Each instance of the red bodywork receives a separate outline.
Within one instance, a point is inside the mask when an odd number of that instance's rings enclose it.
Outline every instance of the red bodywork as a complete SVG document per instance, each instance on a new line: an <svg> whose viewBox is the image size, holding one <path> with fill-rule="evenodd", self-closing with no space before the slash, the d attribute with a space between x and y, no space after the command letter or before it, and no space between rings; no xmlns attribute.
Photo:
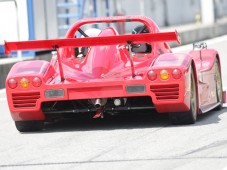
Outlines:
<svg viewBox="0 0 227 170"><path fill-rule="evenodd" d="M51 61L25 61L15 64L10 71L6 80L7 99L12 117L15 121L34 120L46 120L48 116L61 113L86 113L113 112L137 109L156 109L158 113L171 112L184 112L190 110L190 67L193 67L195 71L197 96L197 114L213 109L217 105L216 86L214 78L215 71L214 66L215 61L220 59L218 53L212 49L206 49L199 51L192 51L189 53L173 53L166 42L169 41L175 41L180 42L178 34L174 32L160 33L158 27L153 21L146 17L142 16L123 16L119 17L84 19L74 24L67 33L65 39L28 41L22 42L5 42L5 49L7 54L14 50L31 50L40 49L57 51L57 55L52 57ZM111 23L114 22L142 22L148 29L150 33L144 34L136 34L118 35L117 31L112 27L108 27L102 30L100 34L96 37L74 38L75 33L82 26L86 24L97 23ZM132 44L147 42L153 47L151 53L134 53L129 50ZM77 47L89 47L88 53L82 59L76 57L74 49ZM168 71L168 78L165 80L160 78L160 73L164 70ZM41 85L37 87L34 86L33 79L38 77L41 81ZM151 81L148 77L151 70L158 76ZM21 87L21 81L24 78L28 80L28 87ZM9 88L9 82L12 78L16 83L16 88ZM180 77L174 78L173 71L177 69L180 73ZM115 99L121 100L121 105L112 104ZM95 102L99 102L100 106L97 107Z"/></svg>

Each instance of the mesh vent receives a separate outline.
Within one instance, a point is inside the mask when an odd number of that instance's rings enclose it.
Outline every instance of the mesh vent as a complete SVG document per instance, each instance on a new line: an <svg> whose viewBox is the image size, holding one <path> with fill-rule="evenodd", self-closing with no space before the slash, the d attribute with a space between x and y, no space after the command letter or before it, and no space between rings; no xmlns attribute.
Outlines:
<svg viewBox="0 0 227 170"><path fill-rule="evenodd" d="M38 92L32 92L28 93L16 93L12 94L13 104L15 108L32 108L36 107L36 103L37 101L40 97L40 93Z"/></svg>
<svg viewBox="0 0 227 170"><path fill-rule="evenodd" d="M174 84L170 85L158 85L152 86L151 84L150 89L150 91L154 93L156 95L156 99L159 100L171 100L178 99L179 97L179 84Z"/></svg>

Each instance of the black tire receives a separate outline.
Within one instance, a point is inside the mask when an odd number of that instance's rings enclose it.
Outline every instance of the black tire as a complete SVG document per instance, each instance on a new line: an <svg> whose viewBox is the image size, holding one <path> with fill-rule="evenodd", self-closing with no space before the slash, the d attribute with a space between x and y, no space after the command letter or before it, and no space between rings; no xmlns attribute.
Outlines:
<svg viewBox="0 0 227 170"><path fill-rule="evenodd" d="M194 74L194 70L191 68L191 73L190 85L191 83L190 90L190 110L186 112L173 113L169 113L169 116L171 123L176 125L183 124L194 124L196 122L197 116L197 99L196 86Z"/></svg>
<svg viewBox="0 0 227 170"><path fill-rule="evenodd" d="M220 103L215 109L216 110L221 110L223 106L223 100L222 91L223 93L222 81L221 72L218 60L216 60L215 67L215 76L216 86L217 102Z"/></svg>
<svg viewBox="0 0 227 170"><path fill-rule="evenodd" d="M16 120L15 125L18 131L23 132L29 132L40 131L42 130L44 125L43 121L17 121Z"/></svg>

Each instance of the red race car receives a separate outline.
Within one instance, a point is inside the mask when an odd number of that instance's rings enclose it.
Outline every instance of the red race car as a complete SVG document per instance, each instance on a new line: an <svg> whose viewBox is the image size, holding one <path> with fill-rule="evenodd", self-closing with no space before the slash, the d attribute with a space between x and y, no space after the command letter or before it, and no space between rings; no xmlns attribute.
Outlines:
<svg viewBox="0 0 227 170"><path fill-rule="evenodd" d="M64 39L45 40L41 40L17 42L5 42L5 53L9 53L14 50L53 50L51 62L38 60L32 61L25 61L15 64L10 71L6 80L6 89L9 108L17 129L22 132L27 131L31 131L42 130L45 121L61 116L86 114L95 118L104 117L108 114L113 114L133 110L150 110L154 109L159 113L169 113L170 121L174 124L194 124L198 115L209 111L213 109L221 109L224 101L224 93L222 87L222 82L220 60L218 52L213 49L207 49L206 44L202 43L193 44L195 49L187 53L173 53L167 42L172 41L180 42L179 35L175 32L160 32L158 26L149 18L142 16L119 16L115 17L111 17L84 19L77 22L69 29ZM129 23L134 23L134 29L130 30L128 34L120 35L114 26L124 26ZM97 29L98 25L103 24L101 29ZM97 28L90 28L92 24Z"/></svg>

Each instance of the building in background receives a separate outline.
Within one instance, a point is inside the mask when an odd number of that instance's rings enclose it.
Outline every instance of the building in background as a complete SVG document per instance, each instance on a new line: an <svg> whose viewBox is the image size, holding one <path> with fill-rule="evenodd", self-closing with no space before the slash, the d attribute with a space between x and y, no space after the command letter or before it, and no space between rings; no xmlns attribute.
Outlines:
<svg viewBox="0 0 227 170"><path fill-rule="evenodd" d="M126 0L0 0L0 20L1 24L0 31L0 37L9 41L41 39L47 39L63 37L68 29L73 23L82 18L89 17L111 16L116 15L144 15L153 19L161 27L184 24L193 23L201 19L207 14L203 4L204 0ZM227 0L205 0L207 4L210 1L213 10L208 9L210 13L214 13L214 22L218 19L227 16ZM125 27L126 31L132 28Z"/></svg>

